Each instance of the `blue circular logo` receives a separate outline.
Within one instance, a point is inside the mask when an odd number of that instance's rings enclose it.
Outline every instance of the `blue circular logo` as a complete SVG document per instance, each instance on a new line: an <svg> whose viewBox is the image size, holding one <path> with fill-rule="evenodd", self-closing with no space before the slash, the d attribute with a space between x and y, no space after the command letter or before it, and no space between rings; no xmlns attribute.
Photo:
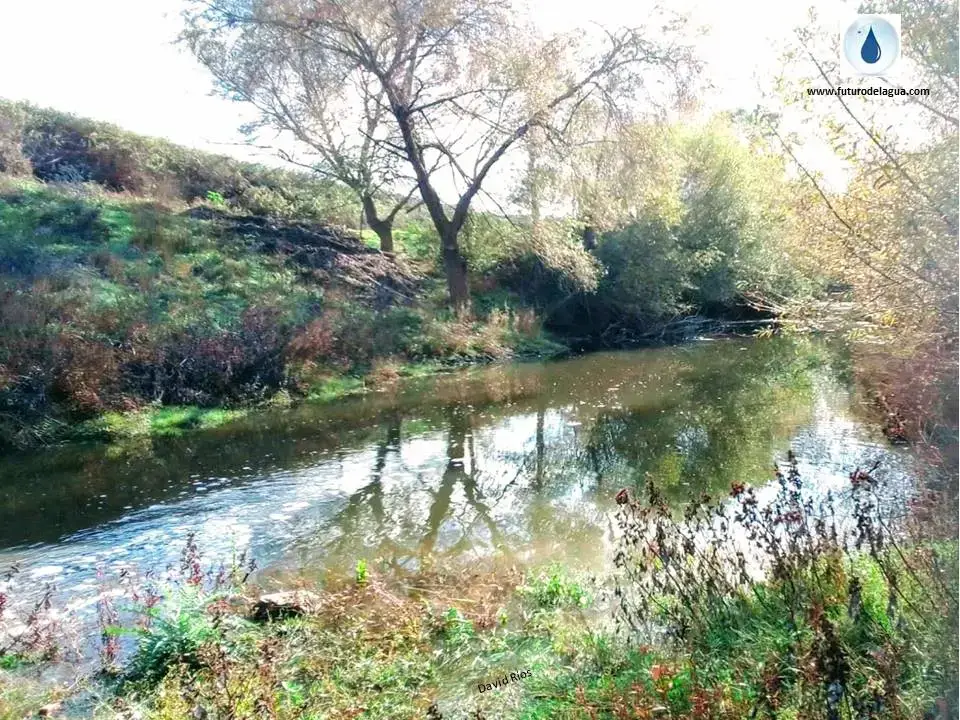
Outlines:
<svg viewBox="0 0 960 720"><path fill-rule="evenodd" d="M888 71L899 58L901 49L899 32L893 24L881 16L864 15L857 18L846 30L842 39L844 57L857 73L868 75L881 75Z"/></svg>

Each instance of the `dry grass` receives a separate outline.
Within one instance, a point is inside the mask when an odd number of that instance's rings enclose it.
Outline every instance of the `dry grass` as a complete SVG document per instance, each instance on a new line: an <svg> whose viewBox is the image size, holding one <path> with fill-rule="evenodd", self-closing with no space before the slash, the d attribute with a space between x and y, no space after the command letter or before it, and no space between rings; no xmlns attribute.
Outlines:
<svg viewBox="0 0 960 720"><path fill-rule="evenodd" d="M400 371L403 363L395 358L378 358L374 360L373 367L366 377L375 388L388 388L396 385L401 376Z"/></svg>

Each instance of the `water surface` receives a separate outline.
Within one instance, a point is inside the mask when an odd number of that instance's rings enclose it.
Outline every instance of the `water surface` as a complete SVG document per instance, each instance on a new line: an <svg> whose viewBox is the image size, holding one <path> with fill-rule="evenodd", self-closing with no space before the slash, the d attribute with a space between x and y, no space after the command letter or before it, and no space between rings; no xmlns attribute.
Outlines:
<svg viewBox="0 0 960 720"><path fill-rule="evenodd" d="M725 494L732 482L763 483L770 479L773 462L794 448L807 481L823 487L843 486L851 469L880 459L888 476L908 481L910 459L890 448L877 430L868 425L846 383L842 351L809 341L716 339L674 347L586 355L561 361L485 367L404 382L342 402L257 414L229 427L175 438L145 439L113 446L74 446L0 459L0 568L17 561L22 571L4 586L13 596L28 596L50 582L72 607L88 607L96 600L98 568L110 577L128 568L161 570L177 563L187 535L194 532L205 560L213 563L246 551L264 565L350 569L361 556L383 566L413 569L436 557L477 558L495 552L513 555L521 563L557 558L589 564L600 563L607 542L612 498L621 487L638 488L653 478L676 505L705 493Z"/></svg>

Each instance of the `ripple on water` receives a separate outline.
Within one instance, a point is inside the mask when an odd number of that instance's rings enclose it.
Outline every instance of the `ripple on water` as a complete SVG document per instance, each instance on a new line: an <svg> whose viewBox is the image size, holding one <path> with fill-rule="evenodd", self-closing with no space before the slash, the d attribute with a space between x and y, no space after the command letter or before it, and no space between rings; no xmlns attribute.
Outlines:
<svg viewBox="0 0 960 720"><path fill-rule="evenodd" d="M0 550L0 567L19 559L24 571L5 586L27 596L56 581L68 607L93 618L99 586L97 567L176 573L187 535L193 532L204 563L212 567L246 550L262 566L300 553L307 563L353 565L359 557L385 557L399 567L418 567L426 556L444 552L472 557L503 547L524 558L565 552L602 562L612 497L619 488L650 477L670 483L671 500L678 502L706 490L726 492L732 478L761 484L770 478L770 464L792 446L800 457L805 478L824 488L841 487L855 465L882 458L890 477L909 477L910 465L853 415L847 390L829 375L829 363L809 363L804 350L772 342L740 345L721 340L708 346L593 355L545 365L527 364L446 377L412 400L392 394L329 406L306 407L276 416L275 425L179 439L175 444L156 443L147 458L110 457L102 450L85 450L53 474L40 462L32 483L6 486L0 478L0 492L15 496L19 514L10 520L0 513L0 533L16 522L20 536L7 533L8 548ZM54 526L44 537L30 533L45 522Z"/></svg>

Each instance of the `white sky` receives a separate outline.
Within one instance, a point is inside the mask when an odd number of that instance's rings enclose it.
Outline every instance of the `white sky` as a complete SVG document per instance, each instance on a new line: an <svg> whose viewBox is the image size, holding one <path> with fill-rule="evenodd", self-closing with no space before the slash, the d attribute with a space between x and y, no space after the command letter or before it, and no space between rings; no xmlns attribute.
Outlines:
<svg viewBox="0 0 960 720"><path fill-rule="evenodd" d="M30 102L114 123L135 132L167 138L186 145L247 157L251 151L230 145L242 141L236 127L250 118L242 105L210 95L211 84L208 75L186 51L171 44L180 27L179 13L184 0L0 0L0 28L4 29L0 52L0 97ZM694 24L708 28L697 44L706 63L705 76L717 87L704 98L707 109L752 108L758 99L755 78L775 74L779 38L786 38L802 22L811 3L817 5L824 19L850 12L851 5L838 0L672 0L667 6L690 14ZM606 25L629 25L643 20L645 3L632 0L529 0L547 29L563 29L593 21ZM829 158L823 156L820 170L831 171Z"/></svg>

